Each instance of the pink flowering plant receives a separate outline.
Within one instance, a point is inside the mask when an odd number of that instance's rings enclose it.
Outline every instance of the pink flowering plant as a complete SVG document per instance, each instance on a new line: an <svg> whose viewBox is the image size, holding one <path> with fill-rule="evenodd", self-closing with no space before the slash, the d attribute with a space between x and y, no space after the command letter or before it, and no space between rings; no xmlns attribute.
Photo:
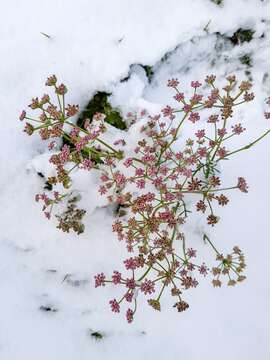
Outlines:
<svg viewBox="0 0 270 360"><path fill-rule="evenodd" d="M46 192L36 195L36 200L43 202L43 210L47 218L51 217L54 205L60 203L64 198L69 197L67 210L61 215L56 215L59 228L67 232L73 230L79 234L84 230L82 219L85 211L77 208L76 199L70 196L71 172L78 168L88 171L94 170L100 173L99 196L106 196L109 203L116 203L121 210L112 225L112 230L131 255L123 261L126 275L115 269L109 278L103 273L95 275L95 287L101 287L107 284L113 284L122 288L122 296L118 299L110 299L109 304L112 311L116 313L126 304L126 320L131 323L137 308L138 294L146 295L149 304L153 309L161 311L161 296L168 291L175 300L173 305L179 313L190 307L183 297L185 291L198 285L198 276L205 276L211 273L213 277L212 282L215 287L220 287L223 281L232 286L244 280L245 258L238 246L234 247L229 255L223 255L205 233L203 238L213 251L217 263L211 269L203 262L196 261L197 251L190 246L182 230L187 217L192 214L188 199L196 197L195 210L205 216L208 225L213 226L218 223L219 218L214 209L225 206L229 201L227 193L232 190L239 190L244 193L248 193L248 186L244 177L238 177L234 184L223 185L219 176L219 164L237 153L250 148L270 132L270 129L249 144L237 149L230 150L227 145L229 139L242 135L246 129L240 123L233 121L234 107L253 101L254 94L250 91L252 84L244 80L238 85L235 76L228 76L224 87L220 89L215 86L215 75L206 76L205 85L210 89L206 96L201 92L202 84L196 80L191 82L192 95L189 97L179 90L179 83L177 79L168 80L168 85L175 93L176 107L167 106L156 116L148 116L147 121L143 122L140 129L140 138L132 153L125 153L125 139L119 139L112 144L104 141L103 136L107 128L105 114L96 113L93 119L87 119L81 127L70 120L79 112L79 106L66 104L66 85L58 85L54 75L47 79L46 85L53 88L57 99L56 106L52 101L49 95L45 94L39 99L34 97L29 107L40 112L38 117L27 116L26 111L21 112L20 120L26 120L25 132L30 135L37 131L42 140L48 141L48 149L54 151L49 160L55 167L56 175L47 179L52 186L62 184L63 194L53 190L51 198ZM207 122L209 126L193 131L194 135L183 142L182 131L183 124L189 124L191 128L197 123L202 125ZM66 141L60 150L55 152L56 140L59 136ZM265 112L265 118L270 119L270 112ZM270 104L270 97L266 103Z"/></svg>

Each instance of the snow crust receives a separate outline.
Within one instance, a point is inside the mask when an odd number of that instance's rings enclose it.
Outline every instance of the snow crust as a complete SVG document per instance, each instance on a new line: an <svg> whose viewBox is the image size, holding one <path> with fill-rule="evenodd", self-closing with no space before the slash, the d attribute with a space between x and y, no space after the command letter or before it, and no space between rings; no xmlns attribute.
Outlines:
<svg viewBox="0 0 270 360"><path fill-rule="evenodd" d="M134 324L128 325L123 318L110 313L107 301L117 294L112 287L94 290L93 275L99 272L112 273L124 255L122 247L111 233L112 209L97 195L97 176L79 172L74 177L74 187L81 192L83 205L88 211L86 232L79 236L61 233L43 217L33 197L44 187L44 180L37 175L38 170L49 175L46 146L36 137L27 138L17 117L32 97L43 93L43 84L47 76L54 73L68 86L70 102L84 106L98 89L112 92L111 103L123 112L147 110L153 114L170 102L172 94L166 86L166 79L177 76L184 88L193 80L203 80L206 74L215 73L219 79L233 72L244 80L246 67L238 59L247 52L252 58L251 76L254 83L255 101L238 112L248 132L231 147L253 140L270 126L263 117L265 97L270 95L270 5L269 1L249 0L225 0L222 8L207 0L147 0L75 1L67 0L28 1L10 0L1 4L2 12L0 30L1 47L0 86L1 144L0 161L1 234L0 239L0 360L119 359L182 359L189 360L210 359L267 359L270 355L269 333L270 329L269 201L270 197L269 139L265 139L253 149L234 158L222 166L222 175L230 185L239 175L247 178L250 188L249 194L234 193L227 208L220 210L221 222L210 235L225 252L237 244L246 252L248 265L246 282L235 288L213 289L209 281L202 281L198 288L186 295L191 308L180 315L171 309L169 299L164 301L162 312L157 314L142 299ZM209 250L201 242L201 233L205 223L198 217L186 229L187 233L206 256ZM255 30L253 41L233 47L230 41L225 39L241 27ZM132 64L152 65L155 74L150 84L139 66L132 66L130 79L124 83L119 81L128 75ZM89 334L95 330L105 334L104 339L98 342ZM131 148L136 134L134 128L126 134ZM40 305L58 310L54 312L40 311ZM159 61L167 52L172 52L166 61Z"/></svg>

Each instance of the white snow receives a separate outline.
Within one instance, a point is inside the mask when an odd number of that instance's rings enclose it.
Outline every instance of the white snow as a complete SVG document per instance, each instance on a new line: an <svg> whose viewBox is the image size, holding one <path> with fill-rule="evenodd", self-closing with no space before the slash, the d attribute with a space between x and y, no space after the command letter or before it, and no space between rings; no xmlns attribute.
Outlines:
<svg viewBox="0 0 270 360"><path fill-rule="evenodd" d="M165 86L167 78L178 77L184 88L192 80L203 80L208 73L215 73L220 80L232 72L244 79L245 67L238 58L249 52L252 57L251 77L254 83L255 101L239 110L239 115L248 131L231 147L253 140L270 126L263 117L265 97L270 95L270 2L257 0L224 0L224 6L220 7L208 0L113 0L109 1L95 0L65 0L29 1L10 0L1 2L0 49L0 114L1 118L0 187L1 210L0 269L0 360L32 360L136 359L140 358L197 360L202 359L268 359L270 355L269 333L270 327L269 201L270 197L269 138L265 139L251 150L240 154L222 166L222 175L229 185L239 176L246 177L251 189L247 195L235 192L228 207L220 210L221 222L211 232L211 236L226 253L237 243L247 255L247 280L236 288L213 289L208 278L201 282L198 288L186 295L191 308L186 312L178 314L171 307L170 299L165 298L162 313L154 312L142 298L134 323L129 326L123 316L112 315L107 301L117 294L115 288L94 289L93 276L98 272L111 273L124 258L122 247L111 232L113 212L97 194L97 180L94 173L79 172L74 175L74 187L81 192L83 206L87 208L86 232L79 236L61 233L41 215L40 205L34 202L34 195L42 190L45 181L37 175L37 170L49 174L47 148L36 136L28 137L22 131L22 125L17 119L32 97L42 94L46 77L54 73L68 86L70 103L78 103L82 108L97 90L112 91L111 102L124 113L146 109L152 114L170 102L171 91ZM250 42L234 47L217 33L230 36L241 27L255 29L254 39ZM193 238L197 248L207 256L209 249L201 243L201 231L205 222L197 216L187 227L188 235ZM119 81L127 75L131 64L154 65L155 74L150 85L139 67L134 66L129 80L123 84ZM98 342L90 336L91 330L105 333L105 338ZM44 312L39 310L40 306L50 306L58 312ZM160 60L169 51L173 52L166 62ZM129 146L136 140L129 131Z"/></svg>

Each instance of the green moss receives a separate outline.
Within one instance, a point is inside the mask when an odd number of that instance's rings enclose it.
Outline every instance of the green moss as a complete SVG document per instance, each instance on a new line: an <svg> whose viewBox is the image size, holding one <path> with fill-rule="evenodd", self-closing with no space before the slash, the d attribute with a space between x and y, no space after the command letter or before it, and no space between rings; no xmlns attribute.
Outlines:
<svg viewBox="0 0 270 360"><path fill-rule="evenodd" d="M124 82L128 81L133 72L133 68L136 67L142 67L145 72L146 77L147 77L149 82L151 82L152 78L153 78L154 74L153 66L140 64L135 63L135 64L130 65L129 74L120 80L121 83Z"/></svg>
<svg viewBox="0 0 270 360"><path fill-rule="evenodd" d="M104 92L97 92L92 98L87 105L80 115L78 120L77 125L83 128L86 119L90 119L90 122L97 111L106 115L105 121L111 125L122 130L126 130L126 125L120 113L117 109L112 108L107 98L112 94ZM98 150L92 151L92 149L82 149L81 154L88 159L90 154L91 159L96 163L103 163L98 153ZM69 145L71 149L74 149L74 144L70 140L68 134L62 137L63 143Z"/></svg>
<svg viewBox="0 0 270 360"><path fill-rule="evenodd" d="M252 65L252 61L251 54L244 54L244 55L239 58L239 59L242 64L248 66L246 67L251 67Z"/></svg>
<svg viewBox="0 0 270 360"><path fill-rule="evenodd" d="M120 113L117 109L112 108L112 107L108 101L108 97L112 94L104 92L97 92L89 102L86 107L81 114L78 120L77 124L82 127L86 119L92 119L93 116L97 111L106 115L105 121L111 125L122 130L126 129L126 125Z"/></svg>
<svg viewBox="0 0 270 360"><path fill-rule="evenodd" d="M104 334L98 331L91 331L90 329L90 333L91 337L92 337L96 340L102 340L104 338Z"/></svg>
<svg viewBox="0 0 270 360"><path fill-rule="evenodd" d="M216 4L217 5L222 5L223 4L223 0L209 0L212 2Z"/></svg>
<svg viewBox="0 0 270 360"><path fill-rule="evenodd" d="M244 29L240 28L234 33L232 37L229 38L234 45L237 45L245 42L249 42L253 39L253 35L255 32L254 30L250 29Z"/></svg>
<svg viewBox="0 0 270 360"><path fill-rule="evenodd" d="M46 306L42 305L38 308L42 311L47 312L55 312L59 311L57 309L50 306Z"/></svg>
<svg viewBox="0 0 270 360"><path fill-rule="evenodd" d="M148 65L141 65L145 71L147 77L150 83L150 81L151 81L154 74L153 67Z"/></svg>

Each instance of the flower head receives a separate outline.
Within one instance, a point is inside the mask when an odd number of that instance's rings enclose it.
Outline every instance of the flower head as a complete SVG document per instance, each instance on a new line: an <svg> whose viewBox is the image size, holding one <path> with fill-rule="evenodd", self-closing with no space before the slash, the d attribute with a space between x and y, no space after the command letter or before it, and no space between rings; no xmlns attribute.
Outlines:
<svg viewBox="0 0 270 360"><path fill-rule="evenodd" d="M140 289L145 295L150 294L154 292L155 292L155 285L153 281L145 279L143 283L141 284Z"/></svg>
<svg viewBox="0 0 270 360"><path fill-rule="evenodd" d="M119 313L120 311L120 306L118 302L117 303L116 299L112 299L114 300L110 300L109 303L111 307L111 311L114 312Z"/></svg>
<svg viewBox="0 0 270 360"><path fill-rule="evenodd" d="M131 323L133 320L133 315L134 315L133 311L129 308L126 313L126 318L128 323Z"/></svg>
<svg viewBox="0 0 270 360"><path fill-rule="evenodd" d="M95 278L95 287L105 286L105 277L104 273L100 273L100 274L95 275L94 280Z"/></svg>
<svg viewBox="0 0 270 360"><path fill-rule="evenodd" d="M241 192L247 193L248 191L248 186L245 179L243 177L239 177L238 180L237 186Z"/></svg>

